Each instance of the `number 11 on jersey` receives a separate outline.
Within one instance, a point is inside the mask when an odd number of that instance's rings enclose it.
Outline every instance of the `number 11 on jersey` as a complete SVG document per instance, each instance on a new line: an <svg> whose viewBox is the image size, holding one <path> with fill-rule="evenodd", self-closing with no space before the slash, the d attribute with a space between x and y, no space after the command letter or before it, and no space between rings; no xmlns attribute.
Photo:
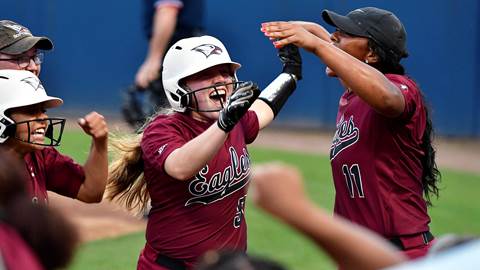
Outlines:
<svg viewBox="0 0 480 270"><path fill-rule="evenodd" d="M342 170L345 177L346 182L349 194L351 198L355 198L355 189L358 196L359 198L363 198L365 197L363 189L362 181L361 177L360 168L358 164L353 164L352 166L348 167L348 165L344 164L342 166Z"/></svg>

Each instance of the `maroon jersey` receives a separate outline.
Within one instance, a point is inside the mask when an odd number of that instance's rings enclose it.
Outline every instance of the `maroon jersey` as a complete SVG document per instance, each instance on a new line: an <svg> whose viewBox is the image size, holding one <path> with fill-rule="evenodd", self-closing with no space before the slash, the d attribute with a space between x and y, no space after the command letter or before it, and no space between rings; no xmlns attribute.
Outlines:
<svg viewBox="0 0 480 270"><path fill-rule="evenodd" d="M144 163L144 173L152 204L146 231L147 244L160 254L173 258L183 260L190 266L195 263L196 259L208 250L226 248L240 250L246 250L246 226L244 214L245 201L250 175L250 160L246 145L253 142L259 132L259 126L257 116L253 111L249 111L234 128L229 134L223 146L211 161L191 179L187 181L180 181L172 178L164 171L164 162L171 152L193 139L210 127L214 122L205 123L196 120L185 114L177 113L157 117L145 130L141 144Z"/></svg>
<svg viewBox="0 0 480 270"><path fill-rule="evenodd" d="M336 193L335 206L335 212L388 238L396 236L413 234L428 231L429 218L425 201L422 195L422 175L423 169L421 161L425 154L421 146L426 123L426 113L420 92L415 83L406 76L387 74L386 77L400 89L405 99L405 109L401 116L392 119L379 114L360 98L352 92L345 92L340 100L339 109L337 117L337 128L330 151L330 157Z"/></svg>
<svg viewBox="0 0 480 270"><path fill-rule="evenodd" d="M23 270L27 269L32 270L40 270L44 269L41 265L37 257L32 250L24 241L20 235L10 226L0 221L0 269L4 269L13 270Z"/></svg>
<svg viewBox="0 0 480 270"><path fill-rule="evenodd" d="M70 158L60 153L52 147L48 147L28 154L24 158L28 172L31 181L28 186L33 202L48 202L47 190L55 192L61 195L73 198L76 198L80 187L84 181L85 177L84 171L82 167Z"/></svg>

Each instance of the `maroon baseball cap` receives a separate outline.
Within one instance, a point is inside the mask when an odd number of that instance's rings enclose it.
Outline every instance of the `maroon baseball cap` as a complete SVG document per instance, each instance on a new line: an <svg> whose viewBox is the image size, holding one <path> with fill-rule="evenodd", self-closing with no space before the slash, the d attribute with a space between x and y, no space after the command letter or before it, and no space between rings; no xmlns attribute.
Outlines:
<svg viewBox="0 0 480 270"><path fill-rule="evenodd" d="M349 34L368 38L372 40L388 52L392 53L400 58L408 57L408 53L406 47L406 32L402 23L392 12L374 7L364 7L349 12L346 16L340 15L334 12L327 10L322 10L322 17L325 22Z"/></svg>
<svg viewBox="0 0 480 270"><path fill-rule="evenodd" d="M21 54L27 51L33 47L44 50L51 50L53 47L53 43L49 38L45 37L38 37L32 35L29 29L15 22L7 20L0 20L0 52L2 53L14 55Z"/></svg>

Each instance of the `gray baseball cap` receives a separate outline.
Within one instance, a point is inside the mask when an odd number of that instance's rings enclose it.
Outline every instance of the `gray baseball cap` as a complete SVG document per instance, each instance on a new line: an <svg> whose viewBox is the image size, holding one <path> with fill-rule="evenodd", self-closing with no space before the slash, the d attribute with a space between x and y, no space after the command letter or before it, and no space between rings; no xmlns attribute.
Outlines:
<svg viewBox="0 0 480 270"><path fill-rule="evenodd" d="M14 55L21 54L27 51L33 47L43 50L51 50L53 47L53 43L49 38L45 37L37 37L32 35L29 29L15 22L7 20L0 20L0 52L2 53Z"/></svg>

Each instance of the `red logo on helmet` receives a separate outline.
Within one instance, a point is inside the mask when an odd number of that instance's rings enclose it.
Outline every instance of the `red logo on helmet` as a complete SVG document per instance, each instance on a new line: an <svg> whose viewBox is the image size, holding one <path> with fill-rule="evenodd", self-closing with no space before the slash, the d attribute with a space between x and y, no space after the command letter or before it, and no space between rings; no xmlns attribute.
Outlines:
<svg viewBox="0 0 480 270"><path fill-rule="evenodd" d="M211 44L203 44L192 49L192 51L196 51L201 53L205 55L206 58L214 54L220 55L223 52L221 48L215 45Z"/></svg>

